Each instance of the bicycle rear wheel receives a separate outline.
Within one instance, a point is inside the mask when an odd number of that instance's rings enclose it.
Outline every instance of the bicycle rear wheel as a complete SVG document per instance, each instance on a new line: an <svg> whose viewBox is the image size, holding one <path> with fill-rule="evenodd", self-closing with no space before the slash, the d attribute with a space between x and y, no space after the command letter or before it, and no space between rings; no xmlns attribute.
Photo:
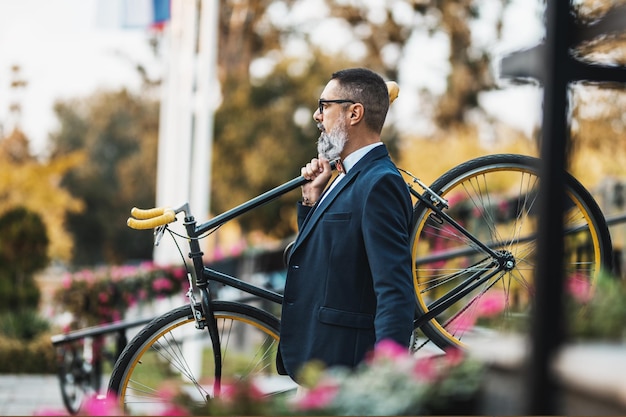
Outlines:
<svg viewBox="0 0 626 417"><path fill-rule="evenodd" d="M100 358L95 358L90 363L82 356L84 339L79 341L69 342L57 348L58 376L63 402L66 408L70 414L74 415L78 413L82 404L89 396L96 395L100 389L102 370L102 363Z"/></svg>
<svg viewBox="0 0 626 417"><path fill-rule="evenodd" d="M449 208L446 212L474 236L494 250L508 253L514 261L514 269L500 271L474 288L436 316L421 324L422 335L443 349L453 346L465 348L471 345L473 339L499 335L508 330L527 331L534 294L534 271L536 256L538 214L537 205L539 159L525 156L505 154L480 157L462 164L444 174L432 184L431 189L449 201ZM430 311L452 291L469 282L474 283L496 269L489 257L449 224L436 217L431 209L419 203L414 208L415 224L412 236L413 271L419 314L427 318ZM565 257L562 261L566 279L584 280L592 286L602 268L611 268L611 240L606 222L596 202L585 188L568 173L566 177L566 198L564 218Z"/></svg>
<svg viewBox="0 0 626 417"><path fill-rule="evenodd" d="M197 330L190 306L182 306L150 322L126 347L115 364L109 384L109 392L118 396L124 411L130 414L152 415L169 400L163 397L163 389L186 393L196 406L202 406L212 398L215 366L211 341L207 329ZM282 392L295 387L289 378L276 374L275 358L279 335L279 322L277 318L264 311L251 306L232 302L216 302L212 303L220 332L222 355L222 386L253 381L260 390L267 394Z"/></svg>

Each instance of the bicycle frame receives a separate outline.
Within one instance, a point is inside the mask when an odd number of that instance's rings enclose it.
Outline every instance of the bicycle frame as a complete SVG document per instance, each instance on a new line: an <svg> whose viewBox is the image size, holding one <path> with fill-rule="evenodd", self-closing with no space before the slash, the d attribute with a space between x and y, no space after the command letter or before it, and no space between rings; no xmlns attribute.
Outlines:
<svg viewBox="0 0 626 417"><path fill-rule="evenodd" d="M205 266L202 259L203 253L200 248L199 239L202 235L237 217L273 200L305 184L308 180L300 176L217 216L204 223L198 224L186 204L176 210L176 212L185 211L184 225L189 239L190 250L189 257L192 261L196 279L196 285L200 293L200 304L204 318L204 322L196 315L197 326L200 330L206 326L212 340L215 364L215 393L219 395L221 386L221 369L222 365L221 346L217 323L212 310L209 283L212 280L275 303L282 304L283 296L275 292L261 288ZM474 252L483 252L491 259L493 268L487 276L482 276L483 271L479 271L452 290L426 315L416 318L414 322L415 327L419 327L437 315L465 295L500 271L514 268L514 261L505 253L495 251L488 245L479 240L443 211L447 207L447 202L436 194L410 173L400 170L410 176L425 190L421 195L407 182L410 193L417 198L419 204L424 204L430 208L439 221L448 223L473 242L477 246L471 249ZM190 294L192 309L196 302Z"/></svg>

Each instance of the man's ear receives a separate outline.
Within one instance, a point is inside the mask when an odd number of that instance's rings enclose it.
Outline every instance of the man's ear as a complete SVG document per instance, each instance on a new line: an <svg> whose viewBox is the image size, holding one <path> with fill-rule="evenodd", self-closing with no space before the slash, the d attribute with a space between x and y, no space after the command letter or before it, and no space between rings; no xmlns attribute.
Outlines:
<svg viewBox="0 0 626 417"><path fill-rule="evenodd" d="M350 123L353 125L357 124L363 119L364 115L364 108L362 104L360 103L356 103L351 106L350 117Z"/></svg>

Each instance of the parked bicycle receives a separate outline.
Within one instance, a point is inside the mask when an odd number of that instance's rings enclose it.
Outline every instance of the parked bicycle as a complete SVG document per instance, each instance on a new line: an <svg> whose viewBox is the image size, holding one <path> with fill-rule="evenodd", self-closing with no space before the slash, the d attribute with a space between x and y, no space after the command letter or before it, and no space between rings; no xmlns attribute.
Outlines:
<svg viewBox="0 0 626 417"><path fill-rule="evenodd" d="M413 276L417 302L412 349L416 350L431 342L443 349L453 346L465 348L475 339L513 329L521 332L528 327L534 291L538 215L537 210L539 160L528 156L500 154L476 158L451 169L429 186L405 170L408 188L415 200L412 239ZM115 364L109 384L110 393L118 395L127 412L149 414L152 406L163 401L160 388L175 386L200 403L220 394L222 383L232 384L253 378L258 387L268 393L281 393L294 387L290 380L277 374L274 363L281 319L273 312L253 302L245 303L213 299L208 287L215 282L238 289L261 300L279 305L282 301L281 294L253 285L205 266L199 242L225 223L302 185L307 180L298 177L204 223L198 224L187 203L177 208L133 209L128 224L135 229L155 229L156 242L167 232L176 235L167 225L175 221L178 213L184 213L185 235L178 235L189 244L189 303L152 320L126 347ZM565 257L554 262L561 262L568 277L588 281L592 286L601 269L610 268L612 252L610 237L604 216L589 192L572 175L566 174L565 207L563 221ZM477 321L482 300L494 294L502 300L505 311L485 322Z"/></svg>
<svg viewBox="0 0 626 417"><path fill-rule="evenodd" d="M56 350L58 368L57 372L63 403L70 414L77 414L87 397L98 395L101 391L103 376L103 367L106 362L115 363L127 343L126 331L131 328L145 325L152 319L143 319L134 321L115 323L87 328L52 336L51 341ZM115 340L113 349L107 349L107 338L112 336Z"/></svg>

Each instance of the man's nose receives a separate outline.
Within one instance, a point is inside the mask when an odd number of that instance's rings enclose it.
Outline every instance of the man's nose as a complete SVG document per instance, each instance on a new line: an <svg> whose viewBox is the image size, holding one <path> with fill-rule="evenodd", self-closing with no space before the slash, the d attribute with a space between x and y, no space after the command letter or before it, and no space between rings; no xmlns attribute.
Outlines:
<svg viewBox="0 0 626 417"><path fill-rule="evenodd" d="M313 119L317 122L321 121L322 116L322 112L321 114L318 107L314 112L313 115Z"/></svg>

